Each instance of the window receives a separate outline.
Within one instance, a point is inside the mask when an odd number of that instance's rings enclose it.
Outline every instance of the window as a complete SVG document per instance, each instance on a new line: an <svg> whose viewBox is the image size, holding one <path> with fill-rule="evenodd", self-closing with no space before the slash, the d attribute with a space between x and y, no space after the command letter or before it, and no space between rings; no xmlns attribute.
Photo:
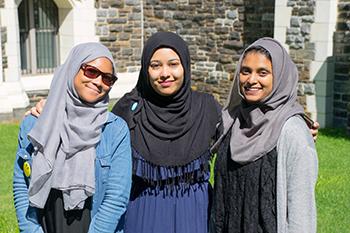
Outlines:
<svg viewBox="0 0 350 233"><path fill-rule="evenodd" d="M35 74L52 73L58 62L58 40L57 36L58 32L58 9L55 3L51 0L23 0L19 6L18 10L20 34L21 67L22 74Z"/></svg>

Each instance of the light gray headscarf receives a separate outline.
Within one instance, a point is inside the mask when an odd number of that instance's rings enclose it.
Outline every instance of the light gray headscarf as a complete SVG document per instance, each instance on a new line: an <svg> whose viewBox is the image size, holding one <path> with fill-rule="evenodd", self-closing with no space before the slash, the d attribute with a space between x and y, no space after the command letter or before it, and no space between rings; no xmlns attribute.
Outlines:
<svg viewBox="0 0 350 233"><path fill-rule="evenodd" d="M111 61L113 66L113 72L115 72L113 58L110 52L106 47L99 43L85 43L74 46L64 64L57 68L54 74L46 104L42 112L35 125L28 135L35 149L33 157L31 178L29 188L29 197L30 205L39 208L44 208L47 199L51 188L62 190L65 210L82 209L87 198L95 193L95 161L96 153L95 146L99 142L102 128L108 118L108 112L107 108L109 99L108 94L101 100L92 104L84 102L80 99L74 87L74 79L80 68L83 63L87 63L101 57L105 57Z"/></svg>
<svg viewBox="0 0 350 233"><path fill-rule="evenodd" d="M287 119L294 115L305 113L302 107L297 101L297 94L298 72L296 67L287 52L279 42L271 38L261 38L249 46L242 55L238 63L234 80L227 103L223 110L223 126L224 128L223 135L227 134L232 127L230 143L231 157L233 161L243 164L255 161L275 148L283 126ZM269 95L258 104L251 105L245 102L239 88L239 77L242 61L245 53L251 46L260 46L266 49L270 54L272 59L273 79L273 90Z"/></svg>

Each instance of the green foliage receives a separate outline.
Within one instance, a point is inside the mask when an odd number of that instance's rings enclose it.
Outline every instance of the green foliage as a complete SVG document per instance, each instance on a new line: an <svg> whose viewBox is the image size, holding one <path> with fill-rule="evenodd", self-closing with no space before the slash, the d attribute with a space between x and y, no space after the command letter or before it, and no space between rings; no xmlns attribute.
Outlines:
<svg viewBox="0 0 350 233"><path fill-rule="evenodd" d="M349 154L350 148L350 139L346 134L344 130L336 129L325 129L320 131L318 139L316 144L319 158L319 176L316 191L318 214L318 233L343 233L350 232L350 198L349 194L350 186L350 158ZM13 204L12 183L13 166L17 144L18 124L0 124L0 233L7 233L18 232L17 223Z"/></svg>

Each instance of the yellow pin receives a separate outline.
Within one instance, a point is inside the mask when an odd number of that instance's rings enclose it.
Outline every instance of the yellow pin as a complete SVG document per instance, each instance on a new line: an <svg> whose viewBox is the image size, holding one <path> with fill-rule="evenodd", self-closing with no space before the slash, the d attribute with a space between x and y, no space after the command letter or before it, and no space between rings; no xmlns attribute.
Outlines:
<svg viewBox="0 0 350 233"><path fill-rule="evenodd" d="M26 177L29 177L31 174L31 169L30 165L27 161L25 162L24 162L23 166L23 170Z"/></svg>

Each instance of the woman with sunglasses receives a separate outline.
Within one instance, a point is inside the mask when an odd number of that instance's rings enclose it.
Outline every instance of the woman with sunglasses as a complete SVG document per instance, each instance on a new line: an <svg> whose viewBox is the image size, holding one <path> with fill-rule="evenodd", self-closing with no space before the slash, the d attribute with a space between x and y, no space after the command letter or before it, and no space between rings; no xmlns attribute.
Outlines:
<svg viewBox="0 0 350 233"><path fill-rule="evenodd" d="M20 127L14 173L13 185L14 199L19 228L21 232L69 233L104 232L123 232L123 217L129 198L131 183L131 152L129 132L125 121L111 113L107 109L109 97L108 93L116 80L113 58L108 49L99 43L86 43L78 45L72 49L64 64L57 68L55 72L45 107L38 119L30 115L24 119Z"/></svg>

